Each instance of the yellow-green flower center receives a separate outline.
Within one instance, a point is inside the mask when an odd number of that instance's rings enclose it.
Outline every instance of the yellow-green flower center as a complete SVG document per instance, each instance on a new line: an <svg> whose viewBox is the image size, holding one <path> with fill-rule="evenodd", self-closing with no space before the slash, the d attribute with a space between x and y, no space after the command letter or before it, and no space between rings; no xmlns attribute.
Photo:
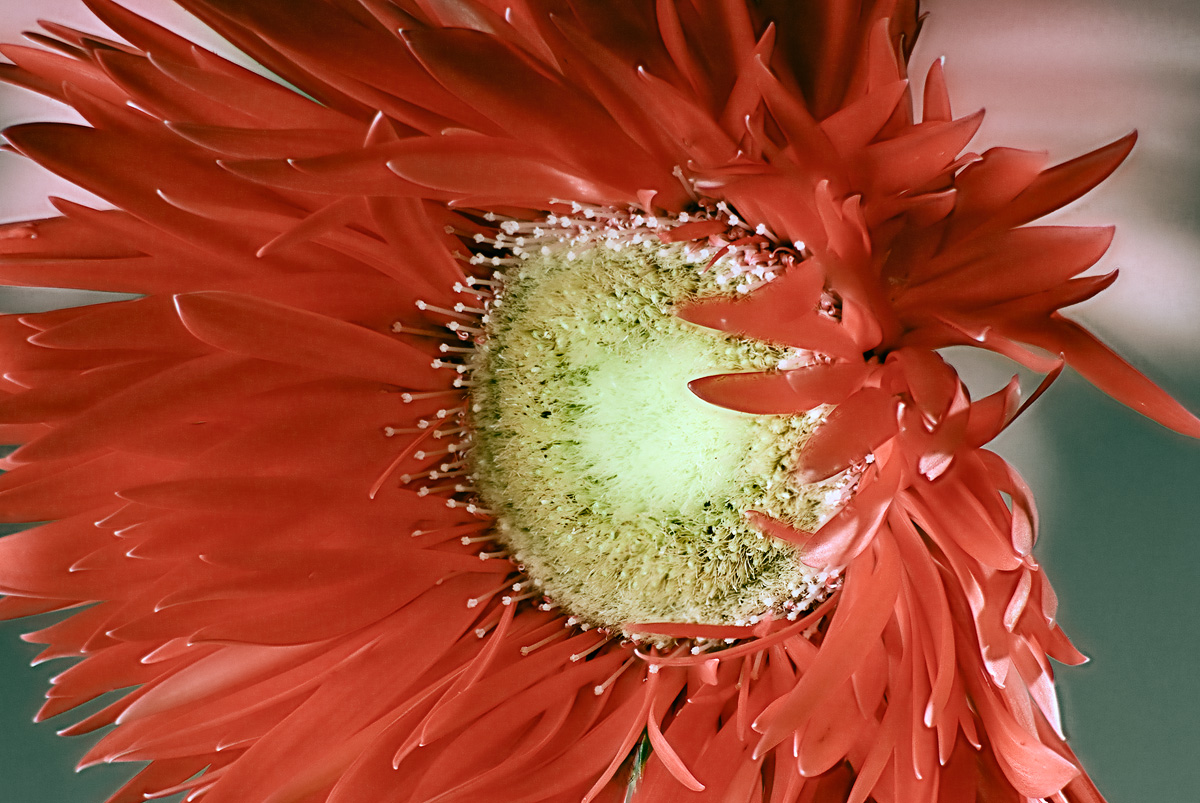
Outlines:
<svg viewBox="0 0 1200 803"><path fill-rule="evenodd" d="M740 623L795 598L812 598L815 580L791 546L761 537L744 519L744 511L758 509L803 527L814 527L823 511L824 488L806 488L792 480L793 455L813 424L808 417L750 416L706 404L688 391L688 380L713 373L774 368L787 353L784 349L695 327L673 316L672 308L682 301L722 291L676 249L636 246L617 251L599 246L581 255L556 253L528 260L510 273L486 323L486 337L474 357L472 401L475 482L481 498L496 515L499 536L543 592L582 622L619 629L625 623L667 621L718 624Z"/></svg>

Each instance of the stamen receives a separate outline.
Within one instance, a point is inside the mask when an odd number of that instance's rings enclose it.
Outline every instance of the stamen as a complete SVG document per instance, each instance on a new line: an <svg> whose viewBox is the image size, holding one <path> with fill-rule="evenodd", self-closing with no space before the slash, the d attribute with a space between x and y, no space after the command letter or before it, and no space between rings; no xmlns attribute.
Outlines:
<svg viewBox="0 0 1200 803"><path fill-rule="evenodd" d="M477 290L461 283L457 283L453 286L454 292L461 294L469 294L486 299L492 298L492 292Z"/></svg>
<svg viewBox="0 0 1200 803"><path fill-rule="evenodd" d="M445 336L443 332L404 325L398 322L392 324L391 330L395 333L414 335L426 337L442 338Z"/></svg>
<svg viewBox="0 0 1200 803"><path fill-rule="evenodd" d="M520 651L523 656L526 656L549 643L568 634L566 630L559 630L531 645L521 647Z"/></svg>
<svg viewBox="0 0 1200 803"><path fill-rule="evenodd" d="M422 497L447 491L451 491L454 493L465 493L472 490L471 486L460 483L452 483L436 486L423 486L418 491L418 495Z"/></svg>
<svg viewBox="0 0 1200 803"><path fill-rule="evenodd" d="M391 474L428 438L437 430L431 429L413 439L397 456L381 474L369 490L368 497L373 500L378 492Z"/></svg>
<svg viewBox="0 0 1200 803"><path fill-rule="evenodd" d="M608 640L601 640L592 646L581 652L572 654L569 661L576 662L583 660L588 656L598 650L606 644Z"/></svg>
<svg viewBox="0 0 1200 803"><path fill-rule="evenodd" d="M476 531L491 528L491 523L476 521L434 530L415 530L411 533L411 537L419 537L439 535L443 537L443 540L449 540L463 533Z"/></svg>
<svg viewBox="0 0 1200 803"><path fill-rule="evenodd" d="M403 434L417 434L423 431L423 428L400 428L389 426L384 426L383 431L386 437L392 437Z"/></svg>
<svg viewBox="0 0 1200 803"><path fill-rule="evenodd" d="M474 632L477 637L481 639L485 637L500 621L501 617L501 608L496 607L484 622L477 626Z"/></svg>
<svg viewBox="0 0 1200 803"><path fill-rule="evenodd" d="M680 166L676 165L673 169L672 173L678 180L685 190L691 197L693 201L699 200L699 195L697 194L693 180L685 176L684 172Z"/></svg>
<svg viewBox="0 0 1200 803"><path fill-rule="evenodd" d="M462 314L462 312L442 307L429 304L423 300L419 300L414 303L418 309L422 311L431 311L448 317L457 318L464 320L473 320L478 316Z"/></svg>
<svg viewBox="0 0 1200 803"><path fill-rule="evenodd" d="M524 600L538 596L538 592L530 592L518 596L506 595L501 598L502 604L506 606L514 604Z"/></svg>
<svg viewBox="0 0 1200 803"><path fill-rule="evenodd" d="M596 696L602 695L634 662L639 658L635 655L630 658L625 662L612 674L604 681L600 684L594 687L593 691Z"/></svg>
<svg viewBox="0 0 1200 803"><path fill-rule="evenodd" d="M417 451L412 455L418 460L424 460L430 457L437 457L442 455L454 453L460 450L458 444L451 444L443 449L435 451L429 451L421 450Z"/></svg>
<svg viewBox="0 0 1200 803"><path fill-rule="evenodd" d="M466 602L466 607L471 608L475 608L482 602L490 598L496 594L508 588L509 584L505 583L491 590L470 598Z"/></svg>
<svg viewBox="0 0 1200 803"><path fill-rule="evenodd" d="M436 398L447 395L460 395L456 391L449 389L444 390L423 392L404 392L400 394L402 402L407 404L418 401Z"/></svg>
<svg viewBox="0 0 1200 803"><path fill-rule="evenodd" d="M470 335L481 336L485 334L484 330L476 327L471 327L465 326L455 321L451 321L446 328L458 335L465 340L464 333Z"/></svg>

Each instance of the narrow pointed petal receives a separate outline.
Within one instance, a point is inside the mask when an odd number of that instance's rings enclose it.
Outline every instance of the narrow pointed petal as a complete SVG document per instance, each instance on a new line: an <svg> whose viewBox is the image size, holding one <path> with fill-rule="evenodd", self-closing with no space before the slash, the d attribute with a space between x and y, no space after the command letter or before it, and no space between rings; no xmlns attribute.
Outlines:
<svg viewBox="0 0 1200 803"><path fill-rule="evenodd" d="M689 389L701 399L725 408L756 414L800 414L823 404L839 404L860 387L867 374L867 368L861 363L838 363L819 363L809 367L772 372L715 375L692 380L688 385Z"/></svg>
<svg viewBox="0 0 1200 803"><path fill-rule="evenodd" d="M175 303L181 320L193 335L212 346L236 354L348 376L354 376L416 390L428 390L444 386L444 378L432 368L427 355L395 339L342 321L232 293L208 292L176 296Z"/></svg>

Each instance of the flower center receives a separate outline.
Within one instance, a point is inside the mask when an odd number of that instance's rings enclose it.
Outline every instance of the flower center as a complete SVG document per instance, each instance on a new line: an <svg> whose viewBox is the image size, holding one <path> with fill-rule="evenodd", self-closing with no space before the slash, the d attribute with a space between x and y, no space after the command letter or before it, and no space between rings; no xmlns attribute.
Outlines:
<svg viewBox="0 0 1200 803"><path fill-rule="evenodd" d="M486 334L473 359L474 480L480 497L497 518L497 534L542 592L582 622L619 631L624 624L668 621L713 624L743 623L766 610L805 607L820 590L820 581L800 561L792 546L764 538L745 522L744 511L755 509L810 529L826 515L824 486L802 487L793 478L794 452L812 427L815 416L750 416L706 404L688 391L688 380L713 373L773 368L788 356L786 349L702 329L676 318L671 311L679 302L722 292L717 282L685 258L682 247L638 245L615 249L598 244L583 253L546 252L511 269L486 320Z"/></svg>

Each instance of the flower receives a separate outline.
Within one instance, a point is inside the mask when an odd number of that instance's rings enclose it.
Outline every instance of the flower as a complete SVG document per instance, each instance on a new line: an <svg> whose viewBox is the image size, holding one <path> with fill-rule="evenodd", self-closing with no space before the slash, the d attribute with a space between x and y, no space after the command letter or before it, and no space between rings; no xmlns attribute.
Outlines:
<svg viewBox="0 0 1200 803"><path fill-rule="evenodd" d="M204 801L577 800L641 800L1095 801L1100 798L1062 737L1049 660L1082 660L1055 622L1055 596L1031 554L1037 515L1020 476L984 446L1020 414L1018 384L976 401L936 350L953 345L982 346L1047 375L1032 401L1068 363L1106 392L1178 431L1200 436L1199 422L1060 311L1101 291L1114 277L1081 276L1107 249L1110 230L1026 225L1083 194L1119 165L1133 137L1053 168L1038 154L1006 149L963 155L981 115L952 116L940 63L932 66L916 123L905 75L919 20L915 3L630 3L181 0L181 4L304 94L252 74L105 0L87 5L129 45L50 25L51 49L8 47L5 78L71 104L90 125L26 124L5 132L11 147L113 204L105 211L59 201L60 218L11 224L0 231L0 281L140 293L138 300L3 318L3 439L19 443L0 482L0 514L10 522L50 521L0 541L0 608L7 617L67 609L72 615L30 637L80 661L59 675L42 715L55 716L113 689L137 688L66 730L81 734L115 723L84 761L152 761L112 802L188 791Z"/></svg>

